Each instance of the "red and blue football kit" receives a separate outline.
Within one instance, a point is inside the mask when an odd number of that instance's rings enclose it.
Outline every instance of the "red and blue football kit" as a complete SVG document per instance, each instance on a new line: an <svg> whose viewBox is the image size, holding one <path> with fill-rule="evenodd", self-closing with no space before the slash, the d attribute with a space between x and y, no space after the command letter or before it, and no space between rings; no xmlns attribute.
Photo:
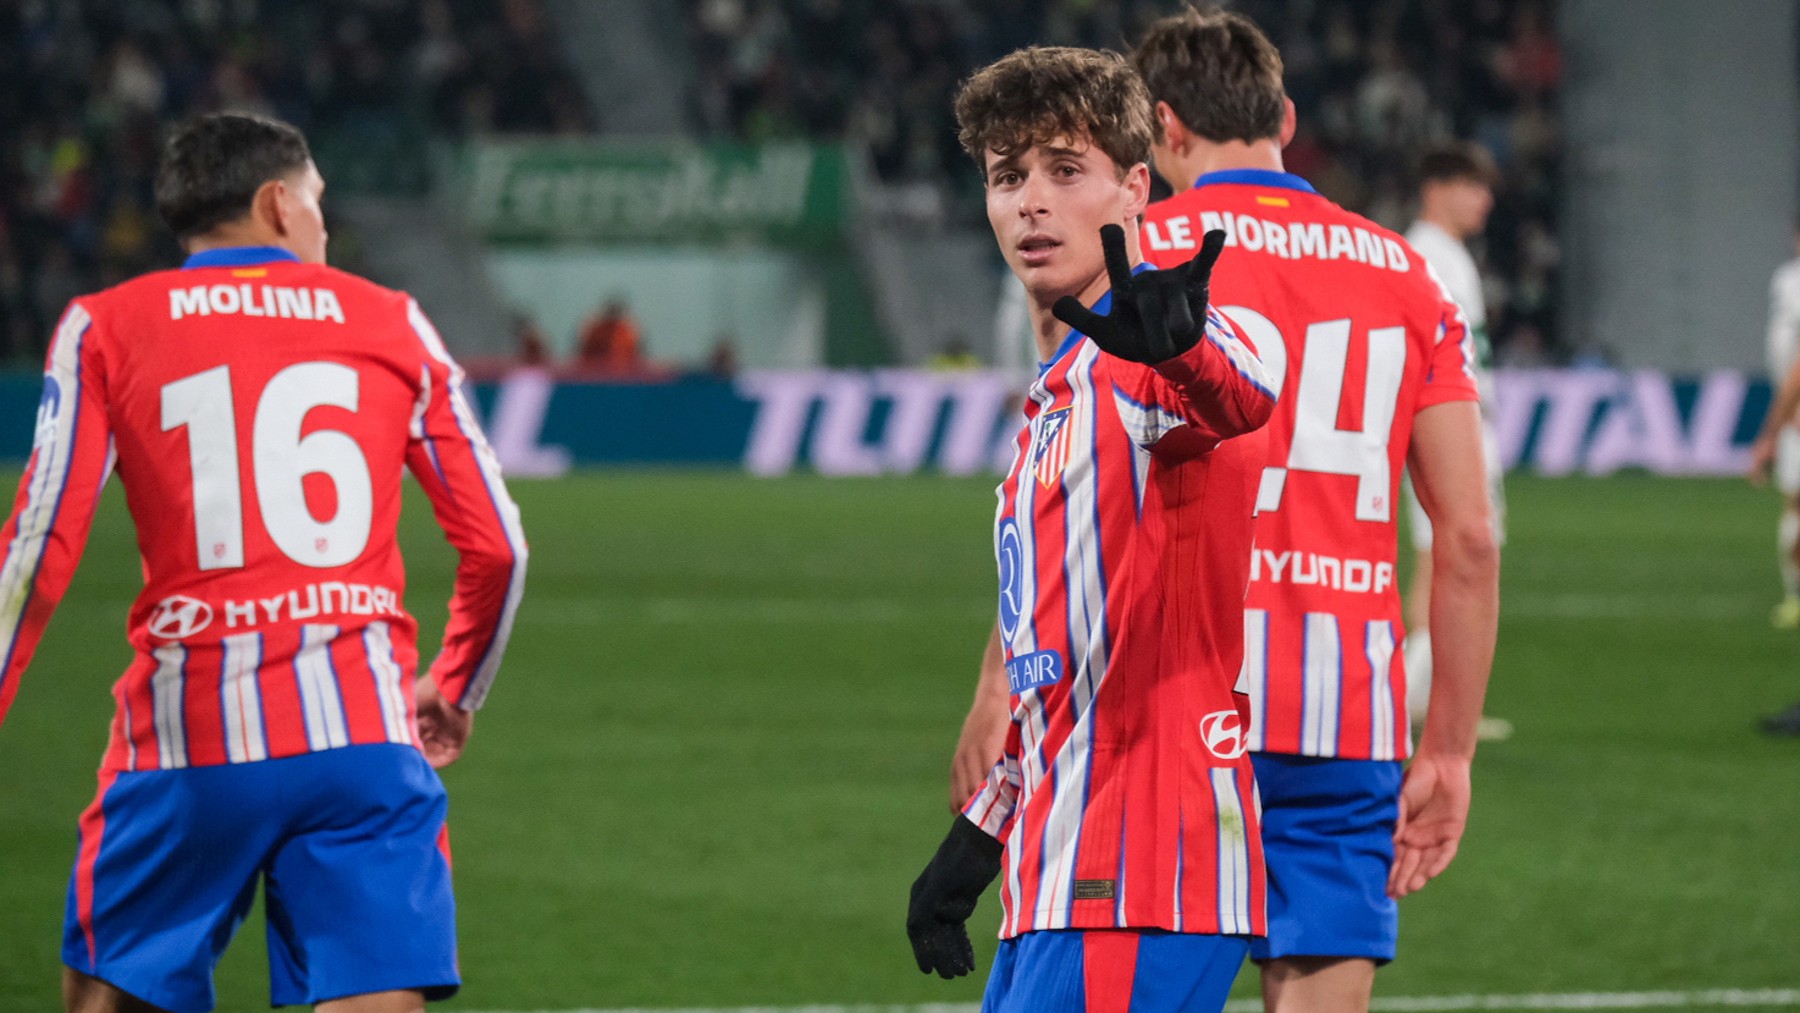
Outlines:
<svg viewBox="0 0 1800 1013"><path fill-rule="evenodd" d="M1398 488L1416 413L1443 402L1476 399L1474 348L1461 313L1423 260L1401 237L1329 202L1296 175L1262 170L1233 170L1202 175L1194 188L1149 208L1141 231L1146 258L1164 268L1192 259L1205 232L1220 228L1229 238L1212 274L1213 303L1258 347L1281 399L1268 428L1268 455L1257 497L1257 527L1245 613L1243 683L1253 702L1249 747L1256 755L1271 887L1269 943L1278 955L1391 957L1395 912L1383 889L1391 848L1398 761L1409 754L1400 598L1396 578ZM1301 871L1330 861L1286 857L1320 847L1361 857L1341 883L1309 883ZM1287 929L1289 902L1319 913L1312 934ZM1337 909L1320 898L1355 895ZM1330 768L1329 760L1366 761L1360 766ZM1359 929L1355 911L1369 915Z"/></svg>
<svg viewBox="0 0 1800 1013"><path fill-rule="evenodd" d="M129 871L106 857L111 823L135 817L107 801L109 788L130 778L132 797L144 800L146 776L221 767L261 768L300 757L380 744L417 754L412 677L417 668L416 623L404 606L404 575L396 538L403 469L415 474L460 559L444 644L430 672L445 697L470 711L481 705L496 674L522 590L525 548L516 510L460 389L461 373L417 305L406 296L274 248L231 248L196 254L182 270L154 273L70 304L51 342L34 448L11 519L0 533L0 718L78 562L102 486L117 471L136 527L146 583L126 619L135 659L113 689L118 706L101 768L101 797L85 815L71 900L72 936L86 947L70 964L87 970L103 964L107 875ZM199 1001L178 995L158 1005Z"/></svg>
<svg viewBox="0 0 1800 1013"><path fill-rule="evenodd" d="M1004 843L1002 938L1056 929L1153 929L1184 933L1248 935L1262 932L1264 884L1252 774L1243 746L1247 701L1236 693L1255 479L1263 454L1261 427L1274 408L1272 387L1254 351L1228 323L1213 315L1195 348L1154 369L1107 355L1080 333L1072 332L1029 391L1011 472L998 490L996 549L1000 573L1000 625L1014 718L1001 761L963 810L967 817Z"/></svg>

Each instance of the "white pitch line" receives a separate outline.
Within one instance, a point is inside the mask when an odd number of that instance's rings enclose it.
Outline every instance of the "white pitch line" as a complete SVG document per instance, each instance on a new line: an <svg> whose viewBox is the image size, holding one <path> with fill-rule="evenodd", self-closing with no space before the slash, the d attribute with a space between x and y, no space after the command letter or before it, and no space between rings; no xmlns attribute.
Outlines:
<svg viewBox="0 0 1800 1013"><path fill-rule="evenodd" d="M1375 1013L1449 1013L1472 1010L1627 1010L1723 1007L1800 1007L1800 989L1717 989L1713 990L1563 993L1406 997L1375 997L1370 1006ZM595 1009L556 1011L539 1010L533 1013L979 1013L979 1004L847 1005L822 1004L793 1007L723 1007ZM1257 998L1228 1002L1224 1013L1260 1013L1263 1004Z"/></svg>

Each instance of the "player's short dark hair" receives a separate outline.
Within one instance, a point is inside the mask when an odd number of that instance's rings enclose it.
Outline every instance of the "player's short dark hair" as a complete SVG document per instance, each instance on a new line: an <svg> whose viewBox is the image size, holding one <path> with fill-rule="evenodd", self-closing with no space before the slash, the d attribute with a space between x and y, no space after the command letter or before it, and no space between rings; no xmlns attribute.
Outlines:
<svg viewBox="0 0 1800 1013"><path fill-rule="evenodd" d="M229 112L201 115L175 129L164 148L155 185L155 200L158 213L179 240L201 235L249 213L255 192L265 183L304 168L312 158L303 133L288 123L261 116Z"/></svg>
<svg viewBox="0 0 1800 1013"><path fill-rule="evenodd" d="M1006 158L1058 138L1085 138L1110 157L1121 176L1135 164L1148 163L1154 130L1150 104L1142 83L1120 54L1096 50L1064 47L1029 47L1012 53L974 73L963 85L954 102L961 144L985 174L990 150Z"/></svg>
<svg viewBox="0 0 1800 1013"><path fill-rule="evenodd" d="M1492 156L1481 146L1473 142L1447 142L1430 147L1421 154L1416 165L1416 176L1421 187L1426 183L1469 180L1491 188L1497 185L1500 179L1500 172Z"/></svg>
<svg viewBox="0 0 1800 1013"><path fill-rule="evenodd" d="M1144 81L1153 102L1167 102L1186 128L1215 143L1234 141L1253 142L1280 136L1285 116L1285 95L1281 54L1252 20L1240 14L1217 10L1202 12L1191 7L1153 22L1132 54L1132 62Z"/></svg>

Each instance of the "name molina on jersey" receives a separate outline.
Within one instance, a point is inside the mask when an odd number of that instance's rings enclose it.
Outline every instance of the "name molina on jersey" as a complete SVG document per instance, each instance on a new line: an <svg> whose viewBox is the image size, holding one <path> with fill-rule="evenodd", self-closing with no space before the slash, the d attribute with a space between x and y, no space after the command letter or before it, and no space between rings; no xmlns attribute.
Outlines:
<svg viewBox="0 0 1800 1013"><path fill-rule="evenodd" d="M306 288L241 283L204 285L169 290L171 320L180 320L187 316L236 315L345 323L345 316L336 292L329 288Z"/></svg>

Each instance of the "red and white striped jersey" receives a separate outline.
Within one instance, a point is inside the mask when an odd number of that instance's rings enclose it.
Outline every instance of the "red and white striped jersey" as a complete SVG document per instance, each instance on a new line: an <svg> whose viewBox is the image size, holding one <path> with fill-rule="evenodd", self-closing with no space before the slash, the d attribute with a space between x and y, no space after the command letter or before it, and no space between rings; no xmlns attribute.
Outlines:
<svg viewBox="0 0 1800 1013"><path fill-rule="evenodd" d="M126 621L135 659L114 688L117 710L102 771L162 769L254 761L375 742L416 743L412 677L417 667L416 623L404 606L404 573L396 539L403 467L417 476L460 559L443 647L430 672L447 698L472 711L483 702L500 662L522 589L526 550L516 509L460 389L461 373L413 299L325 266L302 264L283 249L244 247L198 253L180 270L154 273L70 303L51 342L32 456L11 517L0 534L0 718L78 564L101 488L116 469L136 526L146 582Z"/></svg>
<svg viewBox="0 0 1800 1013"><path fill-rule="evenodd" d="M1236 693L1254 490L1264 452L1260 428L1274 409L1270 381L1255 353L1223 319L1212 316L1203 342L1157 370L1107 355L1074 332L1029 391L1014 464L998 492L996 547L1000 573L1000 621L1014 720L1002 759L963 812L1005 844L1002 938L1041 929L1127 927L1203 933L1258 934L1264 932L1264 877L1252 772L1243 747L1248 701Z"/></svg>
<svg viewBox="0 0 1800 1013"><path fill-rule="evenodd" d="M1396 648L1404 635L1396 576L1397 492L1416 413L1437 403L1476 399L1475 350L1462 314L1422 257L1397 235L1320 197L1299 176L1259 170L1236 170L1202 175L1195 188L1149 208L1143 228L1144 255L1164 267L1191 259L1205 231L1222 228L1230 237L1212 275L1214 303L1257 345L1281 398L1269 430L1269 456L1257 499L1259 517L1245 620L1244 682L1253 700L1252 751L1359 759L1398 760L1410 753L1403 658Z"/></svg>

